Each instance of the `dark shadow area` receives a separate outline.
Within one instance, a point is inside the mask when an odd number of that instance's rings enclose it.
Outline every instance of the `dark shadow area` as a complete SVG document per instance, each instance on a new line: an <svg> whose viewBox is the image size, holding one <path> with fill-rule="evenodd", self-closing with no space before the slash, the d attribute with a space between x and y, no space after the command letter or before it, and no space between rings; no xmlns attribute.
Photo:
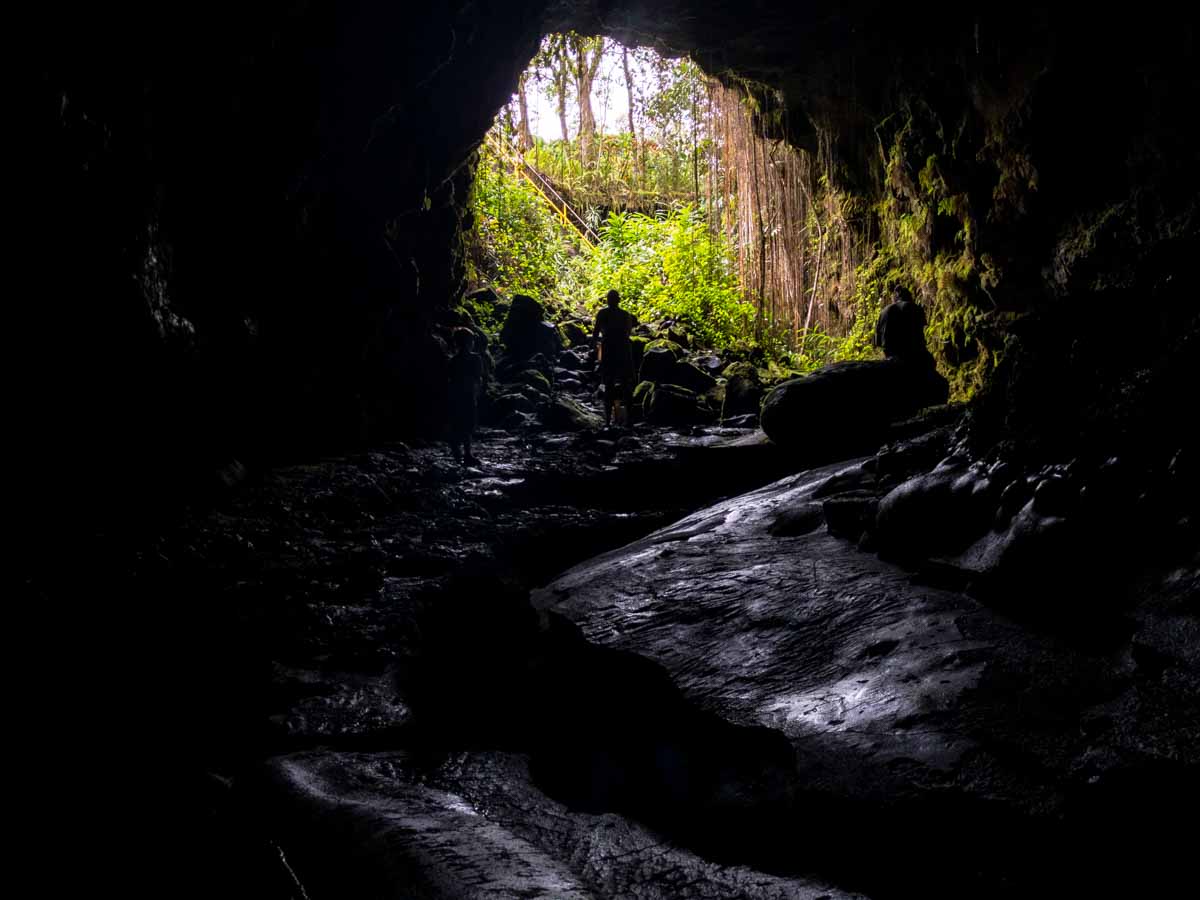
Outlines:
<svg viewBox="0 0 1200 900"><path fill-rule="evenodd" d="M538 851L598 896L667 896L694 883L622 869L626 881L580 851L603 827L694 856L698 895L761 898L765 876L814 876L876 898L1176 896L1190 882L1200 747L1196 746L1199 319L1193 289L1200 219L1194 12L1138 10L1120 16L1020 4L918 10L873 0L839 6L676 0L662 4L513 1L412 6L386 0L42 7L14 39L30 45L28 108L14 121L18 181L30 191L12 217L22 238L13 257L34 286L12 296L10 638L19 814L42 894L308 897L301 871L317 872L331 895L454 897L452 852L394 872L359 854L381 832L278 786L278 759L307 753L344 775L333 787L441 802ZM871 250L851 275L858 356L872 355L871 332L898 287L921 301L900 353L844 360L794 379L753 347L683 350L676 322L647 323L611 385L641 419L635 428L601 429L595 349L578 321L559 328L538 300L472 292L466 240L480 142L546 33L572 30L687 54L729 88L741 85L762 139L785 141L816 160L804 185L837 192L840 245L822 227L804 265ZM713 690L716 702L688 693L688 674L709 661L689 630L704 613L652 610L670 583L603 596L591 626L530 606L530 590L722 500L818 465L865 457L799 500L783 490L655 537L629 563L622 589L657 559L742 606L711 607L729 658L752 660L771 635L792 662L876 601L855 654L817 660L801 686L757 683L752 665ZM886 669L952 594L918 713L896 717L889 739L967 710L953 768L903 758L863 765L841 744L846 720L812 714L799 738L738 709L748 685L807 702L810 684L853 691ZM442 444L452 341L482 342L457 413L475 441L457 465ZM529 310L490 344L475 315ZM674 631L660 658L635 641L655 627ZM830 307L816 285L792 310ZM489 819L488 789L512 802Z"/></svg>

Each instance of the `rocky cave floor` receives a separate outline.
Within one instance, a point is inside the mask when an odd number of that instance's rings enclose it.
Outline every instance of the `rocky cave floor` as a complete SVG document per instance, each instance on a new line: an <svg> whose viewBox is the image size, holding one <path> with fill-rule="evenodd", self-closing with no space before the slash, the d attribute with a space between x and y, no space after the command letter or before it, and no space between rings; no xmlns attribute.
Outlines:
<svg viewBox="0 0 1200 900"><path fill-rule="evenodd" d="M880 559L857 523L908 476L933 477L954 436L945 414L896 430L884 451L795 474L796 464L749 429L639 427L617 431L480 433L478 469L459 469L441 445L384 444L367 452L279 468L227 487L215 501L116 549L100 538L93 550L142 597L186 613L159 616L204 649L203 677L178 684L170 711L188 720L186 808L203 821L205 878L242 897L950 897L1151 895L1185 872L1200 760L1198 558L1179 551L1126 566L1108 601L1073 596L1067 617L1032 617L971 589L966 556L905 567Z"/></svg>

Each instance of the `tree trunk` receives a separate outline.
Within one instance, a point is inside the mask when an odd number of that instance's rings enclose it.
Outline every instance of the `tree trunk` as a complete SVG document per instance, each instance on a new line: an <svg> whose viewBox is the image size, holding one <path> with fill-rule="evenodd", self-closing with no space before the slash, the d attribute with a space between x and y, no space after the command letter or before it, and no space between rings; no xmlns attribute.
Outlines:
<svg viewBox="0 0 1200 900"><path fill-rule="evenodd" d="M622 62L627 93L628 111L628 126L630 135L633 160L633 179L635 183L639 180L640 168L638 151L639 147L635 124L633 84L629 65L628 48L622 47Z"/></svg>
<svg viewBox="0 0 1200 900"><path fill-rule="evenodd" d="M565 165L570 139L566 113L566 108L570 61L568 57L565 38L560 35L552 38L548 49L548 53L556 110L560 124L562 139L560 150L560 179L565 177Z"/></svg>
<svg viewBox="0 0 1200 900"><path fill-rule="evenodd" d="M698 205L699 186L698 167L698 144L697 99L695 90L693 87L692 100L692 152L693 174L693 204Z"/></svg>
<svg viewBox="0 0 1200 900"><path fill-rule="evenodd" d="M605 41L603 37L590 39L572 33L572 47L574 51L574 76L580 120L579 136L581 165L585 170L594 162L595 156L594 148L596 129L594 114L591 103L592 88L605 48Z"/></svg>
<svg viewBox="0 0 1200 900"><path fill-rule="evenodd" d="M562 142L560 150L560 179L565 177L565 163L570 141L570 137L566 115L566 74L565 69L560 69L555 76L558 88L556 97L557 105L557 112L560 123Z"/></svg>
<svg viewBox="0 0 1200 900"><path fill-rule="evenodd" d="M594 158L594 140L596 129L590 97L592 86L582 59L578 62L577 77L577 88L579 100L579 137L581 166L586 170Z"/></svg>
<svg viewBox="0 0 1200 900"><path fill-rule="evenodd" d="M518 80L518 99L519 111L518 138L519 148L523 153L532 148L534 144L530 128L526 92L527 73L522 73Z"/></svg>
<svg viewBox="0 0 1200 900"><path fill-rule="evenodd" d="M818 225L816 225L819 235L819 245L812 287L803 332L798 350L799 354L803 357L819 283L822 259L824 254L825 238L826 232L822 231Z"/></svg>

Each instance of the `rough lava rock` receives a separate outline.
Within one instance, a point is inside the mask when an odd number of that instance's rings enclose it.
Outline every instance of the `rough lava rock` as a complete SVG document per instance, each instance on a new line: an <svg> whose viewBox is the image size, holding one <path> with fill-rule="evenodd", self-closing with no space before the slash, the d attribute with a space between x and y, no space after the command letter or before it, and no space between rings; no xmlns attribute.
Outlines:
<svg viewBox="0 0 1200 900"><path fill-rule="evenodd" d="M680 355L680 351L678 347L666 341L654 341L647 345L643 353L639 371L639 381L651 381L656 383L669 382Z"/></svg>
<svg viewBox="0 0 1200 900"><path fill-rule="evenodd" d="M556 327L545 320L545 312L542 304L527 295L517 294L512 297L512 303L500 334L501 339L510 357L519 360L527 359L540 353L552 361L563 347L563 339Z"/></svg>
<svg viewBox="0 0 1200 900"><path fill-rule="evenodd" d="M528 759L516 754L458 753L433 766L413 754L312 752L276 758L267 765L261 788L275 807L284 850L303 884L328 896L415 896L456 900L466 897L494 900L581 900L613 896L633 900L669 900L683 896L708 900L866 900L809 877L781 877L742 866L709 861L626 818L575 810L547 796L530 777Z"/></svg>
<svg viewBox="0 0 1200 900"><path fill-rule="evenodd" d="M599 429L604 424L601 416L590 410L571 397L563 395L558 395L548 402L541 412L541 417L544 425L553 430L569 431L573 432L591 429Z"/></svg>
<svg viewBox="0 0 1200 900"><path fill-rule="evenodd" d="M822 525L821 499L869 487L872 473L855 464L806 472L705 509L634 543L578 566L532 596L535 607L552 621L563 617L595 645L654 661L694 707L734 724L776 730L795 748L790 812L763 809L757 842L775 839L792 855L812 855L856 888L899 896L1058 896L1168 883L1186 868L1180 820L1198 799L1200 753L1200 650L1184 641L1140 654L1134 647L1174 628L1198 629L1179 587L1160 605L1139 608L1137 634L1100 645L1023 626L962 593L914 582L906 573L831 535ZM734 842L756 827L742 819L724 839ZM929 858L930 866L908 867L913 858ZM1139 587L1130 596L1163 596ZM1181 570L1179 585L1198 576Z"/></svg>
<svg viewBox="0 0 1200 900"><path fill-rule="evenodd" d="M758 416L764 392L754 367L746 364L739 364L736 370L727 376L722 413L722 420L730 420L746 415Z"/></svg>
<svg viewBox="0 0 1200 900"><path fill-rule="evenodd" d="M680 361L676 363L667 377L663 378L665 382L678 385L701 394L709 391L716 387L717 383L715 378L692 363Z"/></svg>
<svg viewBox="0 0 1200 900"><path fill-rule="evenodd" d="M699 424L712 421L713 417L700 396L688 389L674 384L655 384L644 392L644 416L649 423L660 425L672 425Z"/></svg>
<svg viewBox="0 0 1200 900"><path fill-rule="evenodd" d="M937 467L931 472L907 480L888 493L880 501L875 526L875 535L882 549L902 559L931 556L941 553L961 551L993 523L997 496L990 480L971 471L951 465Z"/></svg>
<svg viewBox="0 0 1200 900"><path fill-rule="evenodd" d="M880 436L889 424L901 420L926 407L945 403L948 395L948 383L934 370L893 359L836 363L779 385L765 397L761 411L762 427L772 440L813 460L827 461L853 451L870 450L869 444Z"/></svg>

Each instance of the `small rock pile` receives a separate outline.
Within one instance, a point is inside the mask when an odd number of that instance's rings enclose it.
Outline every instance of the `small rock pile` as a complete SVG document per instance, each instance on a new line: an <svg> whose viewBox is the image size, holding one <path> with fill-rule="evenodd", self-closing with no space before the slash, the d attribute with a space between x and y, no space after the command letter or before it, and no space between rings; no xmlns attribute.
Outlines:
<svg viewBox="0 0 1200 900"><path fill-rule="evenodd" d="M603 388L596 378L592 323L576 316L555 326L541 302L522 294L507 300L488 288L471 294L463 308L455 312L455 323L472 328L479 337L479 347L484 349L491 378L481 409L482 423L506 429L586 430L603 424L599 411ZM636 378L629 422L671 427L722 425L743 428L757 428L761 403L769 388L795 373L766 367L761 351L746 350L719 354L698 346L679 322L670 319L638 325L632 336ZM491 338L482 326L485 319L499 326Z"/></svg>

